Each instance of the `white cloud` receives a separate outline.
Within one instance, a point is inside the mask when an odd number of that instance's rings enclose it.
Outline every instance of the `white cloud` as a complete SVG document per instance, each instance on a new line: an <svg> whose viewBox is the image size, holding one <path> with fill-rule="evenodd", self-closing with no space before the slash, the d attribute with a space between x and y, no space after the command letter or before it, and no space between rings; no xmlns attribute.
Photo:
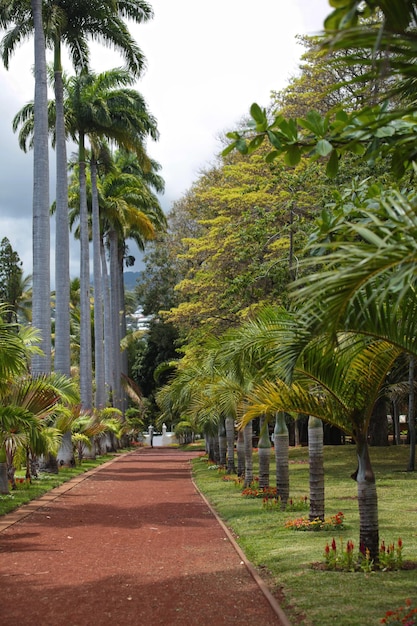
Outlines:
<svg viewBox="0 0 417 626"><path fill-rule="evenodd" d="M317 32L321 27L324 18L330 11L327 0L297 0L290 2L273 0L213 0L209 2L190 0L150 0L156 16L150 23L130 27L147 59L147 71L137 85L159 123L160 142L149 147L150 154L161 163L166 185L164 208L187 190L203 168L208 166L220 148L217 138L222 131L233 128L248 111L252 101L267 106L271 90L282 89L296 70L301 49L294 39L297 34ZM16 137L11 130L11 121L17 110L33 97L33 77L31 71L34 45L30 42L19 49L11 60L9 73L0 68L0 130L2 137L2 166L0 170L0 235L8 237L23 260L25 273L31 272L31 255L27 254L31 229L32 158L19 150ZM120 57L103 47L95 48L91 65L96 72L123 64ZM72 271L76 273L78 245L76 241L73 247ZM51 180L53 197L53 163L51 163Z"/></svg>

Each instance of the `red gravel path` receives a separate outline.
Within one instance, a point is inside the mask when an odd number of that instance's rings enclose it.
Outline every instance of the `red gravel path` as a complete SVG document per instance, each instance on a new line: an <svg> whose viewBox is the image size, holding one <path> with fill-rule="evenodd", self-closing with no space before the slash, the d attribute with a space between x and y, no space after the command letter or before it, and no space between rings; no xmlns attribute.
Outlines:
<svg viewBox="0 0 417 626"><path fill-rule="evenodd" d="M143 450L122 456L57 489L19 512L0 518L0 624L10 626L174 626L220 626L233 624L248 626L287 626L285 616L278 610L279 617L244 563L225 527L220 524L192 483L189 461L195 454L160 448Z"/></svg>

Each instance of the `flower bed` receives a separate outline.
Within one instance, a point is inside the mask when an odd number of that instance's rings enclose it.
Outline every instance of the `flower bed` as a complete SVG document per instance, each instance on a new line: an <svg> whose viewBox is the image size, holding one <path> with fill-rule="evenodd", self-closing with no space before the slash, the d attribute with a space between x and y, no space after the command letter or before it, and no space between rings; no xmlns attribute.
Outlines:
<svg viewBox="0 0 417 626"><path fill-rule="evenodd" d="M309 520L308 518L300 518L292 520L288 520L285 524L285 527L292 530L303 531L319 531L335 529L341 530L344 529L344 514L341 512L338 513L323 520L317 518L313 520Z"/></svg>

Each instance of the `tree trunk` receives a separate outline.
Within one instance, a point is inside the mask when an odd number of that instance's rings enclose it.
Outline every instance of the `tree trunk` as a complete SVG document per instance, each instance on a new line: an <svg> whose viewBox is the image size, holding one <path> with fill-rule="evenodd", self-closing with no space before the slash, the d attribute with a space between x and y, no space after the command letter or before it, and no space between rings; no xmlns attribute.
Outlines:
<svg viewBox="0 0 417 626"><path fill-rule="evenodd" d="M41 343L42 355L34 355L32 359L32 374L50 373L51 368L51 320L50 297L50 265L49 170L48 139L48 120L47 71L45 51L45 40L42 15L42 0L32 0L32 9L34 24L34 56L35 78L34 114L33 185L33 265L32 288L32 324L41 331Z"/></svg>
<svg viewBox="0 0 417 626"><path fill-rule="evenodd" d="M250 421L245 427L243 431L244 437L244 447L245 467L245 471L244 486L249 487L253 481L253 449L252 440L253 434L252 421Z"/></svg>
<svg viewBox="0 0 417 626"><path fill-rule="evenodd" d="M220 465L220 459L219 440L218 435L214 435L210 436L213 453L212 451L213 456L213 460L216 465Z"/></svg>
<svg viewBox="0 0 417 626"><path fill-rule="evenodd" d="M415 415L415 402L414 379L414 374L415 364L414 357L410 355L409 366L409 395L408 418L409 442L410 447L409 452L409 460L407 470L410 471L415 471L415 454L416 438Z"/></svg>
<svg viewBox="0 0 417 626"><path fill-rule="evenodd" d="M9 492L7 466L6 451L3 445L0 449L0 494L8 494Z"/></svg>
<svg viewBox="0 0 417 626"><path fill-rule="evenodd" d="M356 445L358 467L352 477L357 483L360 524L360 548L362 552L369 550L371 559L377 562L379 555L379 536L378 513L377 495L375 479L370 459L366 433L361 433L357 436Z"/></svg>
<svg viewBox="0 0 417 626"><path fill-rule="evenodd" d="M225 421L223 417L219 419L218 430L219 452L219 463L222 467L226 467L227 442L226 437Z"/></svg>
<svg viewBox="0 0 417 626"><path fill-rule="evenodd" d="M91 334L90 281L89 252L89 240L88 217L86 183L86 168L85 157L84 138L80 133L79 142L79 172L80 194L80 389L81 403L84 410L88 410L92 408L92 357Z"/></svg>
<svg viewBox="0 0 417 626"><path fill-rule="evenodd" d="M259 469L259 488L265 488L269 487L270 481L270 468L271 446L271 442L269 436L268 422L263 416L260 421L260 435L258 445Z"/></svg>
<svg viewBox="0 0 417 626"><path fill-rule="evenodd" d="M395 445L400 445L401 443L399 416L398 402L394 399L391 404L392 408L391 410L392 412L393 435L393 441Z"/></svg>
<svg viewBox="0 0 417 626"><path fill-rule="evenodd" d="M111 395L113 388L112 370L111 363L114 350L113 345L113 335L111 331L111 312L110 289L110 283L107 268L106 254L103 241L101 241L100 251L101 255L102 279L104 318L104 336L106 340L104 343L104 358L105 374L106 400L108 399L109 391Z"/></svg>
<svg viewBox="0 0 417 626"><path fill-rule="evenodd" d="M294 446L297 447L300 445L300 441L299 424L299 420L297 416L294 421Z"/></svg>
<svg viewBox="0 0 417 626"><path fill-rule="evenodd" d="M245 472L245 451L244 434L243 430L238 430L237 437L237 473L238 477L244 476Z"/></svg>
<svg viewBox="0 0 417 626"><path fill-rule="evenodd" d="M72 441L72 435L71 431L68 431L63 434L59 451L57 457L57 462L59 467L65 466L66 467L75 467L75 460Z"/></svg>
<svg viewBox="0 0 417 626"><path fill-rule="evenodd" d="M54 370L70 377L71 373L70 346L70 280L69 257L69 230L68 207L67 153L66 148L66 138L64 118L63 87L59 36L54 45L54 82L56 117L56 144L55 148L56 156L56 207L55 218L56 226L55 249L55 343Z"/></svg>
<svg viewBox="0 0 417 626"><path fill-rule="evenodd" d="M111 356L112 379L113 387L113 406L121 410L122 408L121 385L121 377L120 328L120 302L119 300L120 292L118 284L119 278L118 251L118 236L116 231L112 229L109 233L110 251L110 287L111 309L111 327L113 354Z"/></svg>
<svg viewBox="0 0 417 626"><path fill-rule="evenodd" d="M282 509L285 509L289 496L289 433L285 418L285 414L281 412L276 414L276 420L274 432L274 441L276 465L276 481L277 493L280 499Z"/></svg>
<svg viewBox="0 0 417 626"><path fill-rule="evenodd" d="M118 272L119 300L119 308L120 314L119 319L120 329L119 333L120 339L120 345L127 333L126 315L125 308L124 270L123 267L123 250L118 240ZM126 350L120 350L119 352L120 356L120 368L121 376L123 375L128 376L128 355ZM121 395L121 404L120 408L124 413L128 406L128 399L124 387L121 385L120 391Z"/></svg>
<svg viewBox="0 0 417 626"><path fill-rule="evenodd" d="M59 372L67 377L71 377L70 334L70 297L69 238L68 196L67 161L66 138L64 116L63 89L60 40L58 36L54 48L54 82L56 117L56 147L56 204L55 221L56 225L55 242L55 340L54 371ZM71 431L64 433L57 456L57 462L59 466L74 466L75 462L71 437Z"/></svg>
<svg viewBox="0 0 417 626"><path fill-rule="evenodd" d="M317 519L324 521L325 509L324 486L323 442L323 425L320 419L310 416L308 423L308 437L309 457L310 505L309 517L310 521Z"/></svg>
<svg viewBox="0 0 417 626"><path fill-rule="evenodd" d="M388 445L388 428L387 405L386 399L382 397L377 400L373 408L368 431L368 437L370 445L383 447Z"/></svg>
<svg viewBox="0 0 417 626"><path fill-rule="evenodd" d="M95 383L95 407L98 409L104 408L106 404L105 379L104 350L104 328L103 305L103 288L101 266L101 239L100 228L99 205L97 187L97 165L94 157L92 155L91 162L92 209L93 263L94 287L94 325L95 357L94 361Z"/></svg>
<svg viewBox="0 0 417 626"><path fill-rule="evenodd" d="M234 456L234 442L235 438L234 429L234 421L233 417L229 416L225 418L226 441L227 453L227 473L230 474L235 473L236 471Z"/></svg>

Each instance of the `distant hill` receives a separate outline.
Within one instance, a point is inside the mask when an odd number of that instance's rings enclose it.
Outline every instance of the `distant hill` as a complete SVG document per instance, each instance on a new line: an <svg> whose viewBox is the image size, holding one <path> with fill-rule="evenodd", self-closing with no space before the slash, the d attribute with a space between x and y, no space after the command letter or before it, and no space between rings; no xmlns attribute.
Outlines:
<svg viewBox="0 0 417 626"><path fill-rule="evenodd" d="M124 273L124 280L125 290L128 291L134 291L134 290L136 286L136 281L140 274L140 272L126 271Z"/></svg>

